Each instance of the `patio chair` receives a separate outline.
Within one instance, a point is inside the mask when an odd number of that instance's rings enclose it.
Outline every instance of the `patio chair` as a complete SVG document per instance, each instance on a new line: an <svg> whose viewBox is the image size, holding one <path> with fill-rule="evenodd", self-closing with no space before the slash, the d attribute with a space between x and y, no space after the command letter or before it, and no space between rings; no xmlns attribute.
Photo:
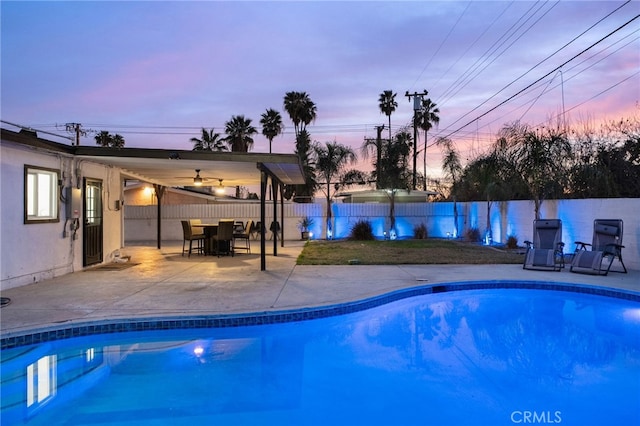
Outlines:
<svg viewBox="0 0 640 426"><path fill-rule="evenodd" d="M234 257L234 252L233 241L234 221L231 219L221 219L218 224L217 234L213 238L215 239L217 247L217 255L219 258L221 254L229 254Z"/></svg>
<svg viewBox="0 0 640 426"><path fill-rule="evenodd" d="M253 237L255 241L260 235L261 237L262 227L261 221L257 221L254 225L252 229L249 230L250 233Z"/></svg>
<svg viewBox="0 0 640 426"><path fill-rule="evenodd" d="M233 244L234 250L245 250L249 253L251 253L250 240L250 233L253 226L253 221L249 219L242 229L237 227L237 225L233 235L234 240ZM240 247L237 243L238 240L243 243Z"/></svg>
<svg viewBox="0 0 640 426"><path fill-rule="evenodd" d="M623 221L619 219L595 219L594 224L593 235L591 244L579 241L576 242L576 249L574 253L570 268L570 272L584 273L600 275L607 275L609 271L614 272L628 273L622 259L622 253ZM611 267L616 257L619 261L623 270L611 270Z"/></svg>
<svg viewBox="0 0 640 426"><path fill-rule="evenodd" d="M533 242L529 241L524 241L527 247L524 260L523 269L532 269L560 271L564 266L564 256L563 252L564 244L561 240L562 234L562 222L558 219L540 219L533 222Z"/></svg>
<svg viewBox="0 0 640 426"><path fill-rule="evenodd" d="M278 221L272 221L269 229L271 232L270 236L270 240L274 238L274 234L277 238L278 236L280 240L282 240L282 236L281 227Z"/></svg>
<svg viewBox="0 0 640 426"><path fill-rule="evenodd" d="M192 231L192 235L196 236L200 236L204 237L204 229L201 227L194 226L194 225L198 225L202 224L202 223L201 219L190 219L189 222Z"/></svg>
<svg viewBox="0 0 640 426"><path fill-rule="evenodd" d="M186 245L187 241L189 242L188 249L188 256L189 258L193 250L193 242L196 241L196 246L195 250L198 252L203 253L204 249L204 242L205 238L204 234L194 234L191 226L190 222L186 220L181 221L183 232L183 238L182 255L183 257L186 250Z"/></svg>

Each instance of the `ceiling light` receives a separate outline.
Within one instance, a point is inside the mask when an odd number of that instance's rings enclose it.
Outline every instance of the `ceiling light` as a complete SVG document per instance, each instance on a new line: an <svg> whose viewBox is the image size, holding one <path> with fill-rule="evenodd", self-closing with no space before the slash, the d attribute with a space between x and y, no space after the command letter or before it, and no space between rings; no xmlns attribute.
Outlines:
<svg viewBox="0 0 640 426"><path fill-rule="evenodd" d="M219 186L215 188L215 194L218 195L224 195L225 193L225 189L222 182L224 180L220 179L219 180Z"/></svg>
<svg viewBox="0 0 640 426"><path fill-rule="evenodd" d="M199 176L200 169L196 169L196 175L193 179L194 186L202 186L203 182L203 179Z"/></svg>

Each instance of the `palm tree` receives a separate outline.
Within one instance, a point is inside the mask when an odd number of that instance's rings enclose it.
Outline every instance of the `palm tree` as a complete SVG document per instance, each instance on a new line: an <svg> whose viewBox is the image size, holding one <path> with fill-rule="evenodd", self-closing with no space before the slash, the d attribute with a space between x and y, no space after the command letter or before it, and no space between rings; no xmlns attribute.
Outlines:
<svg viewBox="0 0 640 426"><path fill-rule="evenodd" d="M315 166L317 170L325 180L326 190L325 192L327 205L327 235L327 239L331 239L331 232L332 228L331 223L332 216L331 205L331 185L337 182L332 182L340 173L346 164L356 162L357 158L355 152L349 147L335 142L327 143L323 146L318 144L313 145L315 160Z"/></svg>
<svg viewBox="0 0 640 426"><path fill-rule="evenodd" d="M383 145L381 135L382 131L385 126L381 125L376 127L377 134L376 139L366 138L361 148L361 152L364 158L368 158L370 152L375 150L376 156L376 161L373 166L374 166L374 170L371 174L375 177L376 183L376 189L381 189L380 182L380 169L382 162L382 153Z"/></svg>
<svg viewBox="0 0 640 426"><path fill-rule="evenodd" d="M439 122L439 110L436 106L436 104L432 102L430 98L422 99L421 109L418 113L418 124L421 129L424 130L424 151L423 156L424 190L426 190L426 164L427 142L427 133L433 126L433 124L437 125ZM415 149L417 149L417 140L416 145ZM424 93L428 93L425 89Z"/></svg>
<svg viewBox="0 0 640 426"><path fill-rule="evenodd" d="M224 144L220 134L214 132L214 128L208 131L204 128L202 128L202 135L200 139L194 137L189 140L194 144L193 151L225 151L228 149Z"/></svg>
<svg viewBox="0 0 640 426"><path fill-rule="evenodd" d="M121 148L125 146L125 141L123 137L118 134L112 135L107 131L100 131L95 137L96 144L104 147Z"/></svg>
<svg viewBox="0 0 640 426"><path fill-rule="evenodd" d="M295 153L300 159L303 169L303 173L305 177L305 183L296 185L287 185L285 188L285 198L289 199L293 197L294 202L299 202L308 203L312 202L313 195L316 189L317 185L315 170L315 166L313 162L313 148L310 135L307 130L302 130L296 139L296 146Z"/></svg>
<svg viewBox="0 0 640 426"><path fill-rule="evenodd" d="M261 118L260 123L262 127L262 133L269 141L269 153L273 152L272 151L272 140L277 136L283 132L284 128L281 115L277 110L273 109L267 109L265 113L262 114Z"/></svg>
<svg viewBox="0 0 640 426"><path fill-rule="evenodd" d="M380 185L379 189L406 189L410 187L410 172L408 169L408 158L411 152L412 140L412 136L405 128L396 134L395 138L389 141L383 141L380 166L374 171L379 174L379 179Z"/></svg>
<svg viewBox="0 0 640 426"><path fill-rule="evenodd" d="M458 153L452 143L451 139L447 138L438 138L436 144L444 148L444 156L442 164L442 169L446 177L447 177L452 181L450 192L450 196L453 202L454 222L454 237L459 236L458 223L457 196L457 182L461 175L463 170Z"/></svg>
<svg viewBox="0 0 640 426"><path fill-rule="evenodd" d="M411 152L412 141L412 137L406 128L396 134L395 139L383 142L381 161L380 167L376 170L379 174L380 189L386 189L390 202L389 220L390 218L389 235L394 239L395 231L395 196L398 189L406 189L410 187L411 173L408 168L408 158Z"/></svg>
<svg viewBox="0 0 640 426"><path fill-rule="evenodd" d="M258 132L251 124L252 120L244 117L242 114L238 116L232 116L231 120L227 121L225 124L225 131L227 135L225 140L231 148L231 152L248 152L254 143L252 136Z"/></svg>
<svg viewBox="0 0 640 426"><path fill-rule="evenodd" d="M391 141L391 114L394 112L398 105L394 98L398 95L391 90L385 90L380 94L379 101L379 106L381 113L383 113L388 117L389 133L389 141Z"/></svg>
<svg viewBox="0 0 640 426"><path fill-rule="evenodd" d="M535 218L540 220L540 209L543 201L549 197L561 196L566 185L568 175L565 163L572 155L572 148L562 128L544 127L537 129L532 129L528 126L516 122L503 128L500 133L500 137L496 144L504 147L522 180L526 185L534 202Z"/></svg>
<svg viewBox="0 0 640 426"><path fill-rule="evenodd" d="M284 108L294 125L294 128L296 139L300 133L306 129L306 126L315 120L317 115L316 106L311 100L309 96L306 92L296 92L292 91L285 94L284 101Z"/></svg>

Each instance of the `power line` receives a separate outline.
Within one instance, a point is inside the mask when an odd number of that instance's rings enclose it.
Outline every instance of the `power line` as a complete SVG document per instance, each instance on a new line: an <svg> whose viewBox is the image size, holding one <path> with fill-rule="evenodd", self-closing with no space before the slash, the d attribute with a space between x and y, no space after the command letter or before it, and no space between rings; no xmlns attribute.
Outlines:
<svg viewBox="0 0 640 426"><path fill-rule="evenodd" d="M495 17L491 24L485 28L485 29L467 48L449 67L440 77L433 85L437 87L440 82L444 77L448 75L451 70L461 59L467 55L467 54L494 25L515 2L511 2L507 4L506 9L503 9L501 13Z"/></svg>
<svg viewBox="0 0 640 426"><path fill-rule="evenodd" d="M510 101L536 84L557 71L567 64L583 54L625 27L640 17L640 15L637 15L631 19L594 43L574 56L535 81L490 109L446 136L449 137L458 131L479 119L487 115L501 106Z"/></svg>
<svg viewBox="0 0 640 426"><path fill-rule="evenodd" d="M635 41L639 40L640 38L636 37L618 48L612 52L587 66L587 67L564 79L564 83L565 83L575 78L609 57L614 54L633 43ZM640 29L638 29L620 39L578 63L564 70L558 70L564 74L575 69L586 62L609 49L640 31ZM537 95L536 98L527 100L520 105L506 112L502 115L484 124L481 128L486 127L500 120L514 112L519 110L527 105L531 102L535 101L538 97ZM523 96L537 89L537 87L533 86L527 91L526 91L517 97ZM552 89L556 88L562 84L560 82L549 89ZM550 90L547 90L543 93L547 93Z"/></svg>
<svg viewBox="0 0 640 426"><path fill-rule="evenodd" d="M640 75L640 71L636 71L636 72L624 79L614 84L594 95L590 98L574 106L565 112L569 112L596 98L610 90L629 80L634 77Z"/></svg>
<svg viewBox="0 0 640 426"><path fill-rule="evenodd" d="M609 13L571 40L536 64L524 73L512 81L486 100L456 120L453 124L454 124L481 107L499 94L521 79L548 60L567 47L614 13L629 3L630 0L628 1ZM538 22L542 17L535 21ZM551 9L544 14L549 12Z"/></svg>
<svg viewBox="0 0 640 426"><path fill-rule="evenodd" d="M418 81L422 76L427 68L432 62L434 57L439 53L441 49L457 26L460 21L466 13L470 6L472 2L469 2L464 10L460 15L454 24L440 44L420 73L414 82L410 87L411 88L415 87L415 86Z"/></svg>
<svg viewBox="0 0 640 426"><path fill-rule="evenodd" d="M532 14L531 11L536 5L535 3L492 45L493 46L479 58L470 69L469 74L462 79L459 83L456 82L446 90L442 97L445 98L440 100L440 104L444 105L472 81L490 65L494 62L527 33L541 19L552 9L550 9L541 17L532 24L513 41L489 61L492 55L508 41L517 34L518 30L538 13L544 6L544 4L540 5ZM521 25L518 25L530 12L531 16L527 17ZM454 93L450 93L450 89L452 90L456 89ZM556 2L552 7L557 6ZM481 66L482 68L478 71Z"/></svg>

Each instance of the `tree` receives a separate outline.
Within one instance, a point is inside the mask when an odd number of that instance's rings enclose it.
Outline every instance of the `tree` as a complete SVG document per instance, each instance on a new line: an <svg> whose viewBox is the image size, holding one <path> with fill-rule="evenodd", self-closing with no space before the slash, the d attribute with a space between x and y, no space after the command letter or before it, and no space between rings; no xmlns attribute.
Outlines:
<svg viewBox="0 0 640 426"><path fill-rule="evenodd" d="M449 195L453 202L454 222L454 237L459 236L458 223L457 196L457 183L463 171L458 153L453 145L453 142L448 138L438 138L436 144L444 149L444 155L442 165L442 169L444 173L445 177L449 178L452 182Z"/></svg>
<svg viewBox="0 0 640 426"><path fill-rule="evenodd" d="M503 146L510 162L514 165L517 172L529 191L529 195L534 199L535 219L540 219L540 209L543 201L548 198L561 196L568 183L568 176L566 164L568 158L571 158L572 150L565 133L560 127L543 127L536 129L532 129L528 126L516 122L503 128L500 132L500 136L497 144Z"/></svg>
<svg viewBox="0 0 640 426"><path fill-rule="evenodd" d="M424 132L423 172L424 176L424 190L426 190L426 181L427 171L426 166L427 144L427 132L432 129L433 125L437 125L439 122L439 110L436 106L436 104L432 102L430 98L423 98L420 111L418 111L418 125ZM417 149L417 140L416 145L415 149ZM428 93L425 89L424 93Z"/></svg>
<svg viewBox="0 0 640 426"><path fill-rule="evenodd" d="M317 144L313 145L316 171L324 178L326 187L325 193L327 205L326 219L327 221L327 239L331 239L331 232L332 228L331 221L332 217L331 204L331 186L339 183L334 181L340 174L344 167L348 163L354 163L357 159L355 152L349 147L335 142L323 145Z"/></svg>
<svg viewBox="0 0 640 426"><path fill-rule="evenodd" d="M269 141L269 153L273 152L272 151L272 140L283 132L284 128L281 115L277 110L273 109L267 109L265 113L262 114L261 118L260 123L262 127L262 133Z"/></svg>
<svg viewBox="0 0 640 426"><path fill-rule="evenodd" d="M306 130L306 126L316 119L316 105L311 100L309 96L306 92L296 92L292 91L285 94L284 101L284 108L294 125L294 128L296 139L302 131Z"/></svg>
<svg viewBox="0 0 640 426"><path fill-rule="evenodd" d="M395 238L395 196L398 189L409 189L411 185L412 174L409 168L408 159L411 153L412 141L412 137L409 131L405 128L396 134L395 139L383 142L381 161L380 167L375 172L380 174L376 177L380 184L379 189L385 189L390 201L390 205L389 220L390 218L389 233L391 238Z"/></svg>
<svg viewBox="0 0 640 426"><path fill-rule="evenodd" d="M258 132L251 124L252 120L246 118L242 115L238 116L232 116L231 120L230 120L225 123L225 131L228 136L224 139L230 147L232 152L248 152L254 143L252 136Z"/></svg>
<svg viewBox="0 0 640 426"><path fill-rule="evenodd" d="M296 146L295 153L300 159L302 165L306 183L297 185L286 185L284 196L287 200L293 198L293 202L311 203L313 198L313 195L317 187L317 183L315 171L315 165L313 161L313 148L310 135L307 130L302 130L296 139Z"/></svg>
<svg viewBox="0 0 640 426"><path fill-rule="evenodd" d="M204 128L202 128L202 135L200 139L194 137L189 140L194 144L193 151L225 151L228 149L224 144L220 134L214 132L214 128L208 131Z"/></svg>
<svg viewBox="0 0 640 426"><path fill-rule="evenodd" d="M389 141L391 141L391 114L394 112L398 105L394 98L398 95L391 90L385 90L380 94L379 99L379 106L381 113L383 113L388 117L389 133Z"/></svg>
<svg viewBox="0 0 640 426"><path fill-rule="evenodd" d="M380 167L373 172L380 175L375 177L379 179L380 185L379 189L410 189L411 172L408 167L408 159L411 151L412 143L412 137L410 133L406 128L397 133L394 139L388 141L384 141L382 145L381 162Z"/></svg>
<svg viewBox="0 0 640 426"><path fill-rule="evenodd" d="M609 198L614 197L637 198L640 194L640 116L634 118L610 122L603 125L599 131L594 130L586 125L583 132L573 131L573 163L569 171L569 181L568 196L575 198Z"/></svg>
<svg viewBox="0 0 640 426"><path fill-rule="evenodd" d="M112 135L107 131L100 131L95 137L96 144L105 147L119 148L123 148L125 144L125 140L122 136L118 134Z"/></svg>
<svg viewBox="0 0 640 426"><path fill-rule="evenodd" d="M380 189L380 169L382 162L382 153L383 145L381 136L382 130L386 126L382 125L376 127L376 131L377 135L375 139L366 138L361 148L361 152L364 159L368 158L370 151L375 151L376 159L373 165L374 169L373 175L376 181L376 189Z"/></svg>
<svg viewBox="0 0 640 426"><path fill-rule="evenodd" d="M293 197L294 201L301 202L311 202L316 187L315 172L311 164L311 157L312 153L311 138L306 129L307 125L316 119L316 107L306 92L286 92L284 99L284 107L294 125L296 140L296 151L302 164L305 175L305 184L286 188L286 195L289 198Z"/></svg>

